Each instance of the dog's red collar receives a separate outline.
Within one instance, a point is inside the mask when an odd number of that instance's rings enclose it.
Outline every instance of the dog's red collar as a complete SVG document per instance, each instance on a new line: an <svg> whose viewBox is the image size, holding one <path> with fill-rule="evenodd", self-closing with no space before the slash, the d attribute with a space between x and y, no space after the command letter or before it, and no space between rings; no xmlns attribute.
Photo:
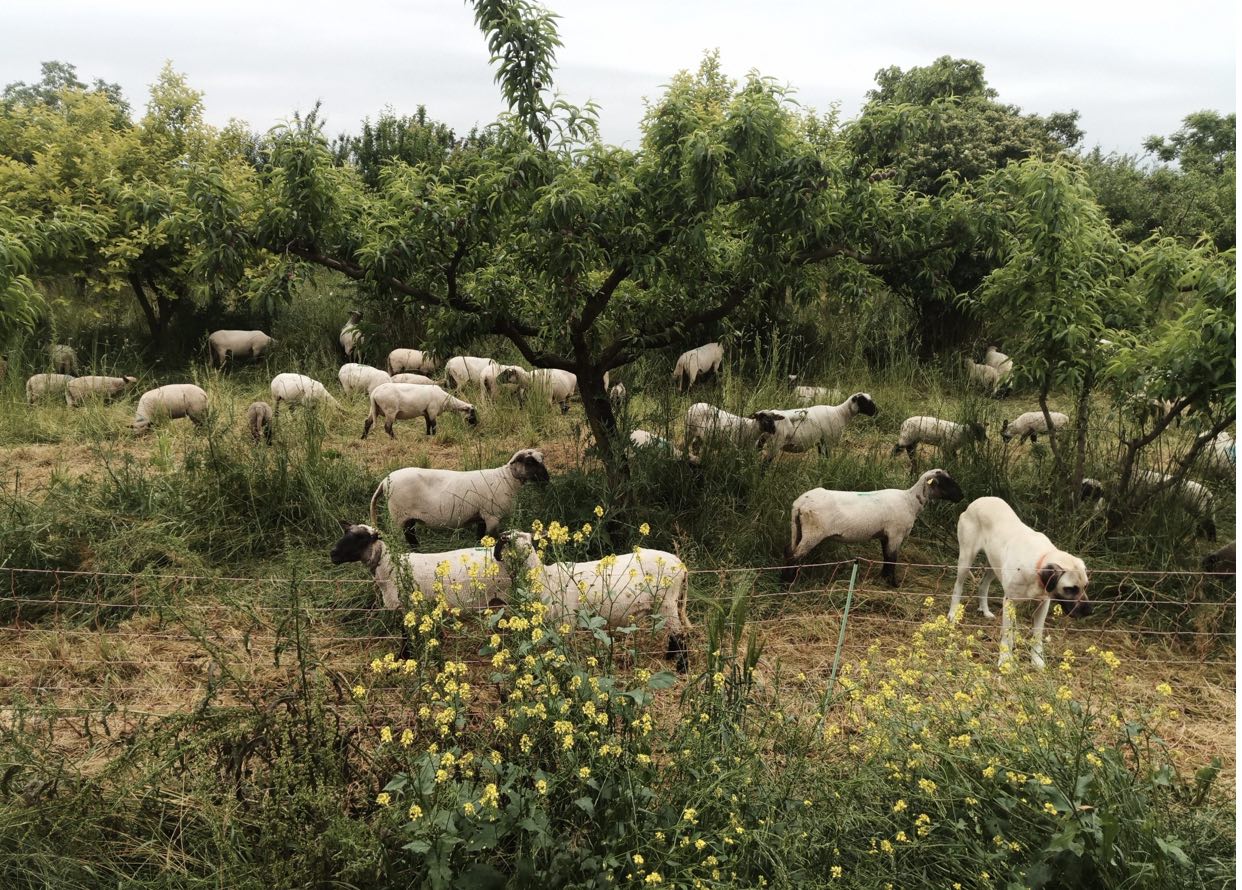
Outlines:
<svg viewBox="0 0 1242 890"><path fill-rule="evenodd" d="M1042 568L1043 563L1047 556L1051 554L1052 551L1047 551L1038 558L1035 565L1035 572L1038 576L1038 574Z"/></svg>

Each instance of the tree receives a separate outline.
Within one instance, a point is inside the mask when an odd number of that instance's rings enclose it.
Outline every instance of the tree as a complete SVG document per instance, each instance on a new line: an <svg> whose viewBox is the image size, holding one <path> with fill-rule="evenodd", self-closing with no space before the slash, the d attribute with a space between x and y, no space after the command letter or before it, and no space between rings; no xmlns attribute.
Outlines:
<svg viewBox="0 0 1242 890"><path fill-rule="evenodd" d="M382 168L386 164L396 161L413 166L424 162L438 167L458 144L452 128L430 119L424 106L419 105L414 115L402 117L387 109L381 113L374 124L368 119L364 119L359 135L342 134L333 141L332 151L337 163L348 163L358 169L365 184L373 189L378 187Z"/></svg>
<svg viewBox="0 0 1242 890"><path fill-rule="evenodd" d="M75 65L59 61L41 62L41 79L32 85L19 81L7 84L0 95L0 103L7 108L19 106L31 107L35 106L58 107L65 91L80 92L88 91L87 85L77 78ZM96 78L89 91L105 97L114 109L113 125L120 128L128 123L130 108L124 98L120 85Z"/></svg>

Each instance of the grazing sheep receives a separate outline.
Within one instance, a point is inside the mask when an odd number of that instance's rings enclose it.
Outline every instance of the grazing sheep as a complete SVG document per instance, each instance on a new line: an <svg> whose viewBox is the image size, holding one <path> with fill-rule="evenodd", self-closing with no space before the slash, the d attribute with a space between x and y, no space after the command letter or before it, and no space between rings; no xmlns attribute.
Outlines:
<svg viewBox="0 0 1242 890"><path fill-rule="evenodd" d="M661 619L668 636L665 657L674 662L679 673L685 673L688 667L686 634L691 627L687 614L688 568L675 554L638 547L634 552L609 556L596 561L542 565L530 533L507 532L498 538L493 555L500 562L506 548L514 551L523 562L533 590L548 608L548 620L553 623L570 620L582 610L603 617L609 629L629 626L645 615L654 615Z"/></svg>
<svg viewBox="0 0 1242 890"><path fill-rule="evenodd" d="M340 331L338 341L348 361L360 356L363 343L363 336L358 324L362 317L361 311L351 309L347 321Z"/></svg>
<svg viewBox="0 0 1242 890"><path fill-rule="evenodd" d="M272 422L273 414L271 406L266 401L255 401L248 406L246 412L247 425L254 442L258 443L261 437L270 445L273 437Z"/></svg>
<svg viewBox="0 0 1242 890"><path fill-rule="evenodd" d="M282 402L287 402L291 407L303 405L316 405L323 403L340 410L340 405L320 382L304 375L293 373L282 373L274 377L270 386L272 395L275 401L275 414L279 412Z"/></svg>
<svg viewBox="0 0 1242 890"><path fill-rule="evenodd" d="M546 483L549 478L542 452L532 449L523 449L515 453L504 466L472 471L456 471L421 468L404 468L392 472L379 483L371 499L370 510L371 525L377 525L377 507L380 496L387 496L389 513L393 522L402 527L409 546L417 548L416 523L421 521L430 527L459 528L473 522L481 524L480 536L496 532L502 519L510 512L519 489L527 482Z"/></svg>
<svg viewBox="0 0 1242 890"><path fill-rule="evenodd" d="M612 408L614 412L618 412L623 409L628 400L628 392L623 382L619 382L610 388L609 393L609 397Z"/></svg>
<svg viewBox="0 0 1242 890"><path fill-rule="evenodd" d="M841 397L837 390L819 386L813 386L797 385L798 375L792 374L787 377L791 389L796 398L805 405L833 403Z"/></svg>
<svg viewBox="0 0 1242 890"><path fill-rule="evenodd" d="M791 513L791 535L783 577L792 581L796 573L796 564L823 541L828 540L856 543L879 540L884 562L881 574L892 586L897 587L895 564L902 544L909 535L915 522L929 500L937 499L957 502L964 496L958 483L943 469L932 469L922 474L910 489L887 489L875 491L840 491L818 488L805 492L795 500Z"/></svg>
<svg viewBox="0 0 1242 890"><path fill-rule="evenodd" d="M391 382L391 376L384 371L364 364L350 362L342 365L338 372L338 378L343 391L347 396L357 393L370 393L378 386Z"/></svg>
<svg viewBox="0 0 1242 890"><path fill-rule="evenodd" d="M98 376L86 376L69 379L65 390L68 406L75 407L83 401L94 396L106 399L113 398L121 394L137 382L137 378L133 376L118 377Z"/></svg>
<svg viewBox="0 0 1242 890"><path fill-rule="evenodd" d="M789 422L776 411L761 411L744 418L705 403L696 403L688 409L686 417L686 453L692 464L700 460L700 449L707 439L717 437L733 441L744 446L759 448L769 441L782 441L792 434ZM775 452L769 447L768 456L773 456Z"/></svg>
<svg viewBox="0 0 1242 890"><path fill-rule="evenodd" d="M783 418L789 423L774 438L781 449L787 452L801 453L815 446L821 455L827 453L828 446L840 438L846 426L859 414L874 416L879 412L869 393L859 392L852 395L839 405L817 405L805 408L782 410L770 410L765 413Z"/></svg>
<svg viewBox="0 0 1242 890"><path fill-rule="evenodd" d="M1032 601L1038 604L1033 621L1031 660L1036 669L1043 669L1043 627L1052 602L1060 603L1069 617L1088 616L1092 609L1086 593L1089 580L1085 564L1081 559L1055 547L1047 536L1026 526L1006 502L997 497L982 497L971 503L958 519L959 558L957 575L951 599L948 618L955 623L959 620L958 608L966 579L978 554L984 552L988 565L979 582L980 610L986 618L992 618L987 597L992 578L999 578L1003 591L1002 629L999 664L1003 665L1011 659L1014 651L1014 604L1019 601Z"/></svg>
<svg viewBox="0 0 1242 890"><path fill-rule="evenodd" d="M989 345L986 350L984 360L984 364L994 368L1000 372L1000 378L1002 382L1012 373L1012 361L1010 357L1002 352L994 345Z"/></svg>
<svg viewBox="0 0 1242 890"><path fill-rule="evenodd" d="M963 362L966 369L969 382L992 394L996 393L1002 381L1002 375L1000 370L987 364L979 364L968 358L964 358Z"/></svg>
<svg viewBox="0 0 1242 890"><path fill-rule="evenodd" d="M437 417L446 410L461 413L472 427L478 424L476 408L469 403L457 398L436 385L388 383L375 387L370 394L370 412L364 424L362 439L367 437L377 417L385 417L384 429L395 440L394 421L421 416L425 419L427 436L436 433Z"/></svg>
<svg viewBox="0 0 1242 890"><path fill-rule="evenodd" d="M494 359L469 356L454 356L446 362L445 369L447 384L450 388L461 389L470 383L478 384L483 392L491 397L497 393L497 376L502 368Z"/></svg>
<svg viewBox="0 0 1242 890"><path fill-rule="evenodd" d="M1016 436L1020 444L1029 439L1032 443L1036 441L1039 434L1048 432L1048 425L1042 411L1031 411L1019 415L1012 423L1007 420L1003 422L1001 436L1004 441L1008 442ZM1069 422L1068 416L1059 412L1049 412L1049 416L1053 429L1059 430L1067 426Z"/></svg>
<svg viewBox="0 0 1242 890"><path fill-rule="evenodd" d="M1202 569L1205 573L1236 574L1236 541L1231 541L1222 547L1204 556L1202 560Z"/></svg>
<svg viewBox="0 0 1242 890"><path fill-rule="evenodd" d="M79 362L75 351L71 346L64 344L53 344L48 347L54 371L59 374L72 376L77 374L79 369Z"/></svg>
<svg viewBox="0 0 1242 890"><path fill-rule="evenodd" d="M491 547L477 547L434 553L410 553L402 555L394 562L378 531L371 526L338 520L344 534L332 547L329 557L334 565L359 561L368 568L380 592L383 605L388 609L401 609L401 587L418 592L424 599L432 601L441 594L450 606L467 610L481 610L506 600L513 582L494 555Z"/></svg>
<svg viewBox="0 0 1242 890"><path fill-rule="evenodd" d="M391 375L391 383L397 383L427 385L438 385L435 380L423 374L415 373L399 373Z"/></svg>
<svg viewBox="0 0 1242 890"><path fill-rule="evenodd" d="M390 352L387 361L388 372L393 375L405 372L416 372L428 374L435 373L438 369L438 363L431 353L414 349L398 348Z"/></svg>
<svg viewBox="0 0 1242 890"><path fill-rule="evenodd" d="M195 384L169 384L148 391L141 396L138 402L132 428L136 432L141 433L147 431L157 421L187 417L196 425L200 425L205 418L208 407L207 393Z"/></svg>
<svg viewBox="0 0 1242 890"><path fill-rule="evenodd" d="M637 448L655 447L662 448L671 452L675 452L676 450L670 441L662 437L641 429L635 429L630 432L629 441L632 447Z"/></svg>
<svg viewBox="0 0 1242 890"><path fill-rule="evenodd" d="M1228 478L1234 475L1236 468L1236 443L1227 433L1221 432L1200 453L1200 460L1203 470L1215 476Z"/></svg>
<svg viewBox="0 0 1242 890"><path fill-rule="evenodd" d="M1188 512L1199 519L1198 529L1211 541L1216 541L1217 529L1214 517L1214 497L1208 489L1198 482L1188 479L1182 479L1178 484L1165 490L1169 494ZM1137 487L1150 488L1169 481L1173 477L1160 472L1149 470L1137 470L1134 475L1134 481Z"/></svg>
<svg viewBox="0 0 1242 890"><path fill-rule="evenodd" d="M964 444L977 441L983 441L986 437L986 429L981 423L960 424L930 416L913 416L903 421L897 442L891 452L895 456L905 449L913 467L915 450L922 443L938 446L945 454L953 454Z"/></svg>
<svg viewBox="0 0 1242 890"><path fill-rule="evenodd" d="M685 393L697 382L709 376L717 376L723 361L723 347L718 343L713 342L685 352L678 359L672 376L679 392Z"/></svg>
<svg viewBox="0 0 1242 890"><path fill-rule="evenodd" d="M569 411L568 401L577 390L577 379L575 374L559 369L540 368L529 372L518 366L500 366L495 379L497 383L513 383L517 385L520 399L524 400L526 393L532 390L545 395L549 404L559 404L563 415Z"/></svg>
<svg viewBox="0 0 1242 890"><path fill-rule="evenodd" d="M276 345L277 341L265 333L259 330L244 331L240 330L219 330L211 333L207 339L214 363L222 367L227 359L243 359L256 360L262 357L268 349Z"/></svg>
<svg viewBox="0 0 1242 890"><path fill-rule="evenodd" d="M66 392L69 382L74 379L71 375L63 374L41 374L33 375L27 379L25 386L27 401L32 404L38 399L44 396L62 394Z"/></svg>

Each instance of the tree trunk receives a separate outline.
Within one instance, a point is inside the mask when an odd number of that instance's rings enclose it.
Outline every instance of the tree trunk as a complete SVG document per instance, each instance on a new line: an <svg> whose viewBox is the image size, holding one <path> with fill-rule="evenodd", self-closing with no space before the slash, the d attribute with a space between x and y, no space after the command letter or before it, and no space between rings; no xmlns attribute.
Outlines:
<svg viewBox="0 0 1242 890"><path fill-rule="evenodd" d="M1084 477L1090 412L1090 396L1094 387L1094 370L1089 366L1085 373L1078 400L1076 415L1077 430L1074 474L1072 478L1071 493L1072 502L1077 504L1080 498L1082 481Z"/></svg>
<svg viewBox="0 0 1242 890"><path fill-rule="evenodd" d="M615 494L623 493L628 474L624 457L624 441L620 438L615 415L603 379L603 371L589 364L577 370L578 386L583 402L584 415L595 439L597 450L604 464L610 490Z"/></svg>
<svg viewBox="0 0 1242 890"><path fill-rule="evenodd" d="M154 307L147 296L140 277L136 274L129 274L129 281L135 297L142 311L148 326L153 342L158 346L161 340L162 328L161 322Z"/></svg>
<svg viewBox="0 0 1242 890"><path fill-rule="evenodd" d="M1057 475L1063 478L1066 474L1065 464L1062 458L1062 449L1057 441L1056 432L1052 423L1047 402L1047 398L1050 388L1051 382L1046 375L1042 383L1038 398L1039 403L1046 425L1046 433L1049 443L1049 447L1052 452Z"/></svg>

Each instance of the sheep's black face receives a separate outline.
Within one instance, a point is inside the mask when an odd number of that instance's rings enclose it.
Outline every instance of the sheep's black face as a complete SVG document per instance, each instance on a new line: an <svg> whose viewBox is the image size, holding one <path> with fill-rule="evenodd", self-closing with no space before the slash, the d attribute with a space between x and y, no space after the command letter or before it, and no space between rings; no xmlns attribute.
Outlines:
<svg viewBox="0 0 1242 890"><path fill-rule="evenodd" d="M971 423L969 427L975 440L980 441L985 440L987 435L986 427L980 423Z"/></svg>
<svg viewBox="0 0 1242 890"><path fill-rule="evenodd" d="M858 412L867 416L873 416L877 414L878 409L875 403L869 395L865 393L858 393L851 397L851 400L854 404Z"/></svg>
<svg viewBox="0 0 1242 890"><path fill-rule="evenodd" d="M761 411L751 415L751 419L755 420L758 424L761 431L767 434L775 434L776 428L777 416L770 412Z"/></svg>
<svg viewBox="0 0 1242 890"><path fill-rule="evenodd" d="M958 483L946 472L940 471L927 480L935 498L952 502L957 502L963 499L964 494Z"/></svg>
<svg viewBox="0 0 1242 890"><path fill-rule="evenodd" d="M517 477L524 482L546 483L551 479L544 463L542 453L535 450L527 450L516 454L510 463Z"/></svg>
<svg viewBox="0 0 1242 890"><path fill-rule="evenodd" d="M362 525L354 525L341 520L341 525L345 533L342 538L335 543L330 552L330 560L335 565L351 562L362 561L363 555L373 543L381 538L377 532L368 526Z"/></svg>
<svg viewBox="0 0 1242 890"><path fill-rule="evenodd" d="M466 421L471 426L477 426L479 421L476 409L471 407L466 414Z"/></svg>
<svg viewBox="0 0 1242 890"><path fill-rule="evenodd" d="M1102 484L1095 480L1089 479L1084 479L1081 484L1080 491L1080 497L1083 502L1092 502L1097 501L1104 496L1104 490Z"/></svg>
<svg viewBox="0 0 1242 890"><path fill-rule="evenodd" d="M1009 422L1005 419L1002 426L1001 437L1003 441L1008 442L1013 438L1013 434L1009 429Z"/></svg>

